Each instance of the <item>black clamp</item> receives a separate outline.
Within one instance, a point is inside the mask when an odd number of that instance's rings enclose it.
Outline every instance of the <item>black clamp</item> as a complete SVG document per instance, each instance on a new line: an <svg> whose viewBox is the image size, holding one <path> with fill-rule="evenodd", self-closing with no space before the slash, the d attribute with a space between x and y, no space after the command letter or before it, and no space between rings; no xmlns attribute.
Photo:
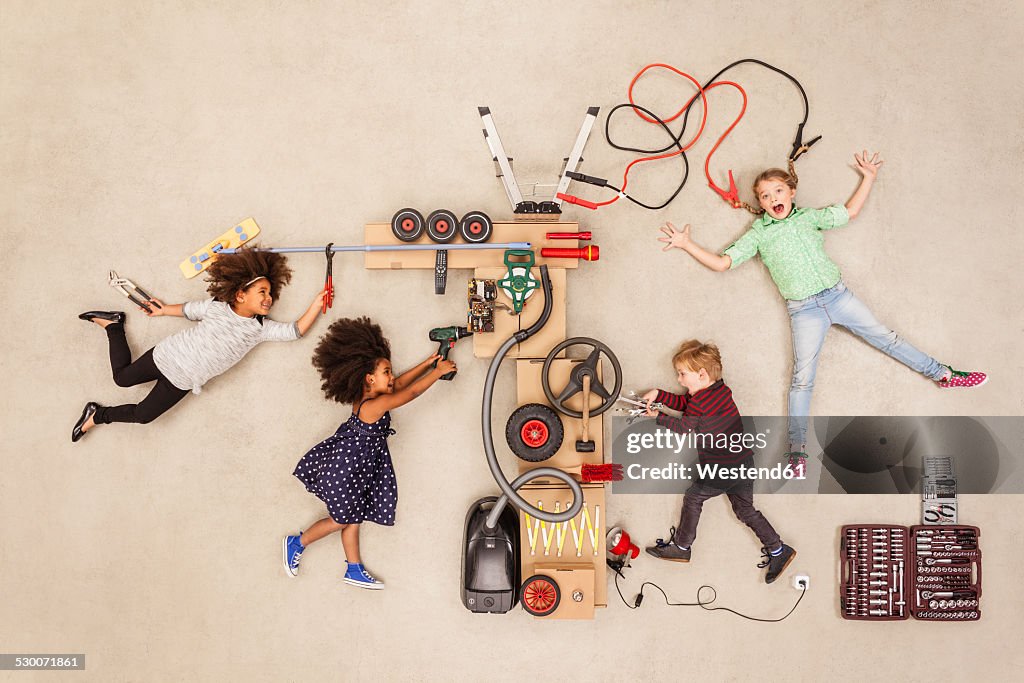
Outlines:
<svg viewBox="0 0 1024 683"><path fill-rule="evenodd" d="M802 139L802 135L805 123L799 124L789 157L789 161L796 161L800 156L806 152L823 137L819 135L805 144Z"/></svg>

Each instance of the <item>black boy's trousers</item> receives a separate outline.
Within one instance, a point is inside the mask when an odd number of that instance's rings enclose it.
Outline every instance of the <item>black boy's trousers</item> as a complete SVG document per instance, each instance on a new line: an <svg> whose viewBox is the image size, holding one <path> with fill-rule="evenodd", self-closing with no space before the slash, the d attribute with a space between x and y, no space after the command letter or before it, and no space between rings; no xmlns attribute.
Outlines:
<svg viewBox="0 0 1024 683"><path fill-rule="evenodd" d="M738 519L743 522L752 530L767 549L774 550L781 546L780 537L765 517L753 505L753 482L749 480L735 482L734 486L724 489L707 485L699 481L694 482L685 493L681 512L681 516L673 541L680 546L689 548L697 536L697 528L704 502L723 493L728 496L734 512Z"/></svg>

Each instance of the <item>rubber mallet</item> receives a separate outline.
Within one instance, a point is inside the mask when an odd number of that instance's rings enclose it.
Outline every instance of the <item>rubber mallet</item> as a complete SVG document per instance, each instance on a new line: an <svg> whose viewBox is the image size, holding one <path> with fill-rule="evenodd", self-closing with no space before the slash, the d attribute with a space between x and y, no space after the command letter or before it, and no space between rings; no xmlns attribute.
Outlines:
<svg viewBox="0 0 1024 683"><path fill-rule="evenodd" d="M590 392L591 380L589 375L585 375L583 379L583 387L582 394L583 398L582 417L582 439L576 441L575 446L576 451L583 453L591 453L595 452L596 446L595 442L589 438L590 402L591 390Z"/></svg>

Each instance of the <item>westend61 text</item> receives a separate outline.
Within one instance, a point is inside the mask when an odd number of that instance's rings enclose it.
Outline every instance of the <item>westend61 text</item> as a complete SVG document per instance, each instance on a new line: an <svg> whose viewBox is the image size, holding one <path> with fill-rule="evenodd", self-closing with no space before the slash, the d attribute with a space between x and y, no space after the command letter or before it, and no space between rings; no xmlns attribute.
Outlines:
<svg viewBox="0 0 1024 683"><path fill-rule="evenodd" d="M691 467L680 463L674 463L661 467L644 467L637 463L633 463L626 468L626 476L632 480L691 480L695 475L700 479L737 480L786 480L800 478L790 465L777 464L772 467L751 467L744 465L726 467L715 464L697 464Z"/></svg>

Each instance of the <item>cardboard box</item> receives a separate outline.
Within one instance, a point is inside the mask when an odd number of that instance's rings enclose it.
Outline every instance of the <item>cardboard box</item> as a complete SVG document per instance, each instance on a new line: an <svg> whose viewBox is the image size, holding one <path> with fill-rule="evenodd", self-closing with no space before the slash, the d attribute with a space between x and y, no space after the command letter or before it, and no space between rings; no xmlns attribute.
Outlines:
<svg viewBox="0 0 1024 683"><path fill-rule="evenodd" d="M523 344L517 344L508 352L507 358L544 358L551 349L566 338L566 269L549 267L549 276L552 286L552 310L548 321L542 329ZM494 315L495 331L491 333L479 333L473 335L474 356L478 358L492 358L502 343L519 330L526 329L540 318L544 305L544 292L541 286L526 300L520 315L509 315L505 310L496 308ZM473 272L476 279L502 279L508 271L503 268L478 268ZM512 300L500 287L497 302L512 306ZM538 268L532 268L530 272L540 279Z"/></svg>
<svg viewBox="0 0 1024 683"><path fill-rule="evenodd" d="M545 574L558 581L559 574L550 572L554 568L570 577L568 584L574 585L584 593L584 601L576 604L559 581L559 586L562 590L561 603L575 603L566 606L564 615L556 618L591 618L593 613L587 609L590 602L597 607L607 607L606 548L606 523L605 488L603 484L583 484L585 515L583 511L570 522L559 524L545 523L520 511L520 558L521 576L524 581L535 574ZM572 503L571 491L562 482L551 479L538 479L518 491L526 501L547 511L564 510ZM551 618L564 608L561 604Z"/></svg>
<svg viewBox="0 0 1024 683"><path fill-rule="evenodd" d="M545 247L577 247L579 242L571 240L546 240L545 232L578 232L578 223L548 223L494 222L490 243L531 242L537 265L545 264L552 268L577 268L579 260L575 258L542 258L539 251ZM368 269L400 269L421 268L433 270L435 263L435 251L398 251L364 252L364 266ZM448 250L448 269L474 269L480 267L504 267L504 249L487 249L483 250ZM400 242L392 233L390 223L373 223L364 226L364 244L370 245L434 244L426 233L413 243ZM452 244L463 244L461 237L456 237Z"/></svg>
<svg viewBox="0 0 1024 683"><path fill-rule="evenodd" d="M534 565L534 573L550 577L558 586L560 593L560 602L554 611L544 619L590 619L594 618L595 598L595 571L591 565L545 564ZM524 581L529 578L524 575Z"/></svg>
<svg viewBox="0 0 1024 683"><path fill-rule="evenodd" d="M520 473L539 467L549 466L579 474L581 464L603 464L603 415L591 416L589 438L596 443L593 453L579 453L575 449L576 440L582 439L582 420L559 413L564 429L564 437L561 446L551 458L540 462L529 462L517 458ZM543 360L521 359L517 361L517 406L533 403L539 403L553 408L543 392L541 380ZM556 358L552 363L550 373L551 389L557 394L568 382L571 368L584 359ZM582 392L564 402L567 407L574 410L582 410L583 402ZM591 408L600 406L601 398L591 393Z"/></svg>

